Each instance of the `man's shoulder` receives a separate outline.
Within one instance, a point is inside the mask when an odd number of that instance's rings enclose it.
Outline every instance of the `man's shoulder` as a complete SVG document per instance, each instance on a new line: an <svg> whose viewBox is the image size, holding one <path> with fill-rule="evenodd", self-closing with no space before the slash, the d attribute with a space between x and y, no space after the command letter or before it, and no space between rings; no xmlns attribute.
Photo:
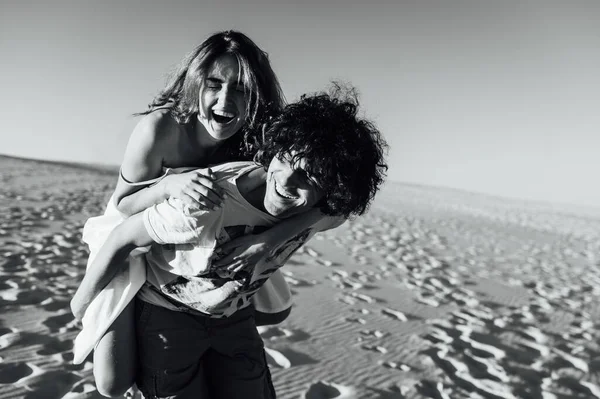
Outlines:
<svg viewBox="0 0 600 399"><path fill-rule="evenodd" d="M229 162L212 166L210 167L216 177L216 182L229 180L233 178L236 178L245 173L249 171L260 167L260 165L254 162L250 161L236 161L234 162Z"/></svg>
<svg viewBox="0 0 600 399"><path fill-rule="evenodd" d="M245 161L239 161L235 162L230 162L210 167L215 177L215 182L223 189L234 196L242 195L244 194L240 193L244 191L243 186L240 190L239 186L239 182L245 179L240 179L247 175L254 170L263 167L255 162Z"/></svg>

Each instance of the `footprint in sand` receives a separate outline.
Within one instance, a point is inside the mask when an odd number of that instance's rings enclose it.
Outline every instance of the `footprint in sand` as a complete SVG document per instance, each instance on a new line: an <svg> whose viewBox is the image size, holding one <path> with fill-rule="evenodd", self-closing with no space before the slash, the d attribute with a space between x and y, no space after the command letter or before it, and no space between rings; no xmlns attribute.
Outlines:
<svg viewBox="0 0 600 399"><path fill-rule="evenodd" d="M313 384L303 393L303 398L308 399L358 399L355 389L351 387L325 381L319 381Z"/></svg>
<svg viewBox="0 0 600 399"><path fill-rule="evenodd" d="M489 398L518 399L511 391L510 385L492 380L484 379L478 379L466 372L457 372L452 378L458 385L467 386L484 397Z"/></svg>
<svg viewBox="0 0 600 399"><path fill-rule="evenodd" d="M557 378L557 382L562 385L567 387L573 391L581 393L585 395L589 398L595 398L600 399L600 387L593 383L586 381L580 381L572 377L563 376L558 379Z"/></svg>
<svg viewBox="0 0 600 399"><path fill-rule="evenodd" d="M69 328L69 327L78 328L73 315L69 312L49 317L41 323L48 327L51 332L56 332L66 327Z"/></svg>
<svg viewBox="0 0 600 399"><path fill-rule="evenodd" d="M413 369L409 365L397 362L391 361L380 361L379 364L386 368L393 369L395 369L403 371L409 371Z"/></svg>
<svg viewBox="0 0 600 399"><path fill-rule="evenodd" d="M349 305L355 305L357 301L348 295L340 295L342 296L337 296L336 299L339 302Z"/></svg>
<svg viewBox="0 0 600 399"><path fill-rule="evenodd" d="M14 363L4 363L0 364L0 384L12 384L33 373L34 369L28 364L20 362Z"/></svg>
<svg viewBox="0 0 600 399"><path fill-rule="evenodd" d="M321 256L318 252L309 247L301 247L301 249L297 252L301 253L305 253L314 258L320 258Z"/></svg>
<svg viewBox="0 0 600 399"><path fill-rule="evenodd" d="M317 282L313 280L314 281L308 281L301 279L294 278L289 276L284 276L285 281L290 285L296 287L307 287L315 285Z"/></svg>
<svg viewBox="0 0 600 399"><path fill-rule="evenodd" d="M441 399L451 399L449 394L450 390L444 387L444 383L440 382L435 383L429 380L422 380L417 384L415 385L416 391L426 397L436 398Z"/></svg>
<svg viewBox="0 0 600 399"><path fill-rule="evenodd" d="M263 339L264 340L269 340L273 341L275 340L284 339L288 341L295 342L302 341L310 338L310 334L309 334L304 331L300 330L290 330L283 328L275 326L261 326L256 328Z"/></svg>
<svg viewBox="0 0 600 399"><path fill-rule="evenodd" d="M330 267L339 265L331 261L327 260L318 259L317 262L318 263L326 267Z"/></svg>
<svg viewBox="0 0 600 399"><path fill-rule="evenodd" d="M44 347L37 352L38 355L46 356L53 355L61 353L72 350L73 346L73 342L69 340L61 341L55 340L57 341L51 341L47 343Z"/></svg>
<svg viewBox="0 0 600 399"><path fill-rule="evenodd" d="M387 316L396 320L404 322L408 321L408 317L402 312L389 308L382 308L381 313Z"/></svg>
<svg viewBox="0 0 600 399"><path fill-rule="evenodd" d="M375 298L365 294L355 293L357 292L351 292L349 295L352 297L364 302L371 304L379 302L383 302L383 300L381 299Z"/></svg>
<svg viewBox="0 0 600 399"><path fill-rule="evenodd" d="M587 362L582 359L571 355L557 348L552 348L552 351L559 356L568 364L572 367L580 370L585 373L589 373L589 368Z"/></svg>
<svg viewBox="0 0 600 399"><path fill-rule="evenodd" d="M30 391L24 399L50 398L61 398L70 391L72 386L82 378L75 373L59 370L48 371L37 368L32 374L18 381L17 384L26 386L27 390Z"/></svg>
<svg viewBox="0 0 600 399"><path fill-rule="evenodd" d="M360 332L362 335L375 337L376 338L381 338L388 334L379 330L361 330Z"/></svg>
<svg viewBox="0 0 600 399"><path fill-rule="evenodd" d="M32 305L39 304L48 298L52 295L49 290L40 289L35 286L32 286L27 288L24 287L20 288L16 288L4 291L0 296L8 304L12 303L20 306L27 305Z"/></svg>
<svg viewBox="0 0 600 399"><path fill-rule="evenodd" d="M281 338L286 338L291 336L292 332L289 330L275 326L258 326L257 330L263 340L271 340Z"/></svg>
<svg viewBox="0 0 600 399"><path fill-rule="evenodd" d="M88 396L85 394L90 394L97 390L94 384L88 381L81 381L76 383L66 395L60 399L80 399Z"/></svg>
<svg viewBox="0 0 600 399"><path fill-rule="evenodd" d="M387 354L388 352L388 350L384 347L377 345L362 345L362 348L369 351L380 352L378 353Z"/></svg>
<svg viewBox="0 0 600 399"><path fill-rule="evenodd" d="M431 348L421 352L430 356L433 361L441 368L456 385L468 388L469 391L474 391L486 397L496 398L517 399L512 393L509 386L505 383L490 379L480 379L472 375L472 371L467 364L450 354L448 348Z"/></svg>
<svg viewBox="0 0 600 399"><path fill-rule="evenodd" d="M305 354L295 351L289 348L285 348L278 350L273 349L265 347L265 350L267 359L267 363L272 366L287 369L291 367L309 364L313 364L318 363L318 361Z"/></svg>
<svg viewBox="0 0 600 399"><path fill-rule="evenodd" d="M22 270L26 262L25 258L18 254L14 255L10 254L12 255L7 255L7 258L0 266L4 271L16 272L17 271Z"/></svg>
<svg viewBox="0 0 600 399"><path fill-rule="evenodd" d="M477 370L477 374L478 378L482 378L500 381L506 384L510 383L510 377L505 371L503 367L494 361L483 357L476 356L466 349L463 356L465 361L473 370Z"/></svg>
<svg viewBox="0 0 600 399"><path fill-rule="evenodd" d="M18 329L14 328L2 328L0 331L0 349L4 349L7 348L16 342L20 340L21 334Z"/></svg>
<svg viewBox="0 0 600 399"><path fill-rule="evenodd" d="M360 282L347 278L349 279L342 279L338 280L340 288L344 289L345 288L349 288L353 290L362 289L362 288L366 288L364 284Z"/></svg>
<svg viewBox="0 0 600 399"><path fill-rule="evenodd" d="M429 296L420 296L414 299L417 302L430 306L435 307L439 307L440 305L440 301Z"/></svg>
<svg viewBox="0 0 600 399"><path fill-rule="evenodd" d="M11 279L15 276L11 273L5 273L1 271L0 272L0 290L4 291L7 290L16 289L20 286Z"/></svg>
<svg viewBox="0 0 600 399"><path fill-rule="evenodd" d="M351 317L347 317L343 319L346 321L351 322L352 322L364 325L367 324L367 321L361 318Z"/></svg>
<svg viewBox="0 0 600 399"><path fill-rule="evenodd" d="M598 356L593 358L589 361L588 365L590 372L595 373L596 373L600 372L600 356Z"/></svg>
<svg viewBox="0 0 600 399"><path fill-rule="evenodd" d="M62 310L69 307L69 305L70 301L68 299L58 300L56 298L50 297L52 298L48 298L39 304L45 309L43 310L52 311L57 311Z"/></svg>
<svg viewBox="0 0 600 399"><path fill-rule="evenodd" d="M71 371L79 371L84 369L85 364L74 364L72 363L74 356L72 351L68 350L69 351L58 352L49 356L50 359L57 363L64 364L64 368ZM72 349L72 343L70 348Z"/></svg>

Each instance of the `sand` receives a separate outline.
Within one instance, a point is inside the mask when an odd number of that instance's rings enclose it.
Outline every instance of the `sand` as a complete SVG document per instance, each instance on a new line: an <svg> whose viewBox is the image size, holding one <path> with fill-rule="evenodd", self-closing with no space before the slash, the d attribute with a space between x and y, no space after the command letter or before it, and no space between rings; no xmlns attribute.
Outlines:
<svg viewBox="0 0 600 399"><path fill-rule="evenodd" d="M600 398L600 210L503 199L454 190L388 183L368 214L333 231L320 234L292 257L283 270L294 292L295 305L291 316L281 325L261 328L278 398ZM0 398L97 398L90 360L79 366L72 365L72 341L79 329L67 306L84 270L88 249L80 241L84 220L101 213L115 183L116 172L0 156Z"/></svg>

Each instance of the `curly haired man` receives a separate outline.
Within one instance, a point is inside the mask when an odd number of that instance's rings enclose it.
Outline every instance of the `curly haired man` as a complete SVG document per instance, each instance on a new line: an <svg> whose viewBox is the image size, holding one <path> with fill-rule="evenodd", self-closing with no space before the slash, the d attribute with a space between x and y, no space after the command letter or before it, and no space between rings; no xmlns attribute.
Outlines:
<svg viewBox="0 0 600 399"><path fill-rule="evenodd" d="M290 256L316 233L339 226L348 218L365 212L383 181L387 167L384 158L386 143L372 123L357 116L358 103L354 91L344 92L338 85L333 93L304 96L297 102L288 105L265 123L263 136L254 162L234 162L212 167L217 181L227 194L223 207L215 210L196 209L176 199L170 199L126 220L114 230L95 260L78 291L73 303L88 303L117 272L122 260L136 247L152 245L146 256L147 281L136 297L136 330L139 359L137 383L146 398L275 398L275 393L266 361L263 343L257 331L250 299L275 270L283 266ZM219 245L243 234L255 233L291 216L306 212L317 207L327 216L289 241L263 261L242 269L213 265L223 254L215 250Z"/></svg>

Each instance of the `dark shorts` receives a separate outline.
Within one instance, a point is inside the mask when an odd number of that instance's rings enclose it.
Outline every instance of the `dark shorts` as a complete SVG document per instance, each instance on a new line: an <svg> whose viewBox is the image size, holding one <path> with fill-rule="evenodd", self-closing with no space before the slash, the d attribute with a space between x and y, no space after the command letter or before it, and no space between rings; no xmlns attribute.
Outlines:
<svg viewBox="0 0 600 399"><path fill-rule="evenodd" d="M267 364L262 340L256 329L253 308L244 309L227 318L218 319L195 314L173 311L136 299L136 329L139 365L136 382L146 399L156 398L199 399L203 398L218 399L252 398L263 399L275 399L275 392Z"/></svg>

